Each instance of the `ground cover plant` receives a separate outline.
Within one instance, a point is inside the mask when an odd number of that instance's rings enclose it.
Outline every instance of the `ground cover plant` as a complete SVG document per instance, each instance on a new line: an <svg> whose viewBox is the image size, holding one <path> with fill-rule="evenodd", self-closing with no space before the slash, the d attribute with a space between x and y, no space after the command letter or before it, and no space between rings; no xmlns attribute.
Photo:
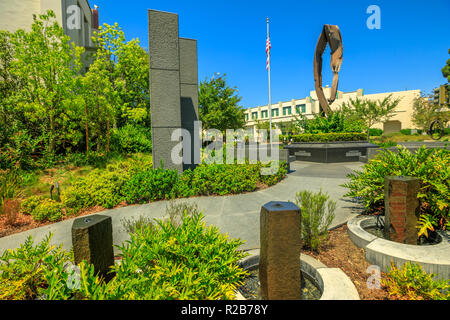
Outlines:
<svg viewBox="0 0 450 320"><path fill-rule="evenodd" d="M420 265L408 262L401 267L398 267L393 264L386 276L382 281L383 286L385 286L389 293L389 297L395 297L400 299L415 300L450 300L450 280L435 280L436 275L426 273Z"/></svg>
<svg viewBox="0 0 450 320"><path fill-rule="evenodd" d="M172 204L166 211L170 218L150 221L131 227L131 239L119 247L121 261L110 270L116 274L108 284L94 274L93 266L83 262L77 266L79 271L78 276L70 265L73 261L73 254L50 245L50 235L36 246L30 237L19 249L6 251L0 258L0 299L7 300L118 300L171 300L175 299L192 300L201 300L234 299L236 289L246 275L245 271L238 266L238 261L246 256L243 252L237 250L242 243L241 239L230 239L227 235L221 234L216 226L206 227L202 215L195 207L185 204ZM133 222L128 222L126 226L131 226Z"/></svg>
<svg viewBox="0 0 450 320"><path fill-rule="evenodd" d="M361 171L357 171L349 175L350 181L342 186L349 188L349 192L344 196L352 197L356 197L362 200L365 205L367 211L376 210L380 213L384 212L384 184L386 176L411 176L419 178L421 182L421 187L418 195L421 205L421 216L418 231L419 236L423 235L427 236L428 232L437 229L448 229L450 226L450 216L449 212L450 202L450 188L449 184L450 168L450 151L445 149L427 149L424 147L420 148L415 154L403 147L398 147L398 152L386 150L365 165Z"/></svg>

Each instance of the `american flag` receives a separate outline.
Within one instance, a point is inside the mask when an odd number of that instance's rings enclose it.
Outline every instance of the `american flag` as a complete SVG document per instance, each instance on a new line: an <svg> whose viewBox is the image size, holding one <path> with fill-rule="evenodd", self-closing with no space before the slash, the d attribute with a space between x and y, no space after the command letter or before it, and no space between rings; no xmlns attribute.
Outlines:
<svg viewBox="0 0 450 320"><path fill-rule="evenodd" d="M267 39L266 46L267 61L267 65L266 67L268 71L270 67L270 55L271 45L270 38L269 34Z"/></svg>

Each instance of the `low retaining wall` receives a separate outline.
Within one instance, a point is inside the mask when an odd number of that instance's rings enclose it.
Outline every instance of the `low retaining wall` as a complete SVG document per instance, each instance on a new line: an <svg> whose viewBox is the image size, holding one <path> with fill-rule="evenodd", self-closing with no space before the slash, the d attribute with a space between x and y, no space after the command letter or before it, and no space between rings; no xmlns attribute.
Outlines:
<svg viewBox="0 0 450 320"><path fill-rule="evenodd" d="M315 143L293 143L283 148L289 150L289 156L295 156L297 161L304 161L324 163L358 162L361 156L366 156L371 148L377 148L377 146L366 141L360 141L356 142L337 142Z"/></svg>
<svg viewBox="0 0 450 320"><path fill-rule="evenodd" d="M387 272L393 262L397 267L401 267L405 262L411 262L420 264L427 273L432 273L436 274L438 279L450 279L450 232L439 232L439 234L442 240L439 244L422 246L408 245L391 241L377 237L364 229L376 225L376 217L372 216L362 216L351 219L347 224L349 237L355 245L365 250L365 256L367 261L380 267L383 272Z"/></svg>
<svg viewBox="0 0 450 320"><path fill-rule="evenodd" d="M322 293L320 300L360 300L358 292L352 281L348 277L340 268L329 268L317 260L305 254L301 254L300 258L301 264L301 271L307 274L316 281ZM240 266L245 269L249 269L255 266L259 265L259 259L260 249L248 250L249 256L240 262ZM236 296L237 300L246 300L238 291Z"/></svg>

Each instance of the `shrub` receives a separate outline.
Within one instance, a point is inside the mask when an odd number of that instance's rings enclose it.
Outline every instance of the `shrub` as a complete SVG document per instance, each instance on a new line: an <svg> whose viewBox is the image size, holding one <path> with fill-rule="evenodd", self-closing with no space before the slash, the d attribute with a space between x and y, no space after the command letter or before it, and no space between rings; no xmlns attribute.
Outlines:
<svg viewBox="0 0 450 320"><path fill-rule="evenodd" d="M434 217L434 227L444 228L448 225L450 218L449 214L450 196L449 184L450 164L450 151L443 149L427 149L423 147L418 150L416 154L411 153L408 149L398 146L398 153L388 150L379 154L376 159L370 161L364 166L362 171L357 171L347 176L351 180L343 186L351 190L344 196L351 197L357 197L361 198L367 209L384 205L384 198L385 176L411 176L419 178L421 183L421 187L418 197L422 204L422 214L429 214Z"/></svg>
<svg viewBox="0 0 450 320"><path fill-rule="evenodd" d="M302 236L304 247L317 251L320 245L328 236L328 229L335 217L336 202L331 200L330 199L328 194L324 194L321 190L319 193L313 193L309 191L303 191L296 194L295 202L301 210L302 218Z"/></svg>
<svg viewBox="0 0 450 320"><path fill-rule="evenodd" d="M354 120L348 120L345 114L342 111L338 110L332 113L327 117L325 117L315 114L313 119L307 119L305 116L301 115L298 124L299 127L303 132L311 134L324 133L331 133L354 132L363 132L364 128L364 123L360 121Z"/></svg>
<svg viewBox="0 0 450 320"><path fill-rule="evenodd" d="M213 300L235 299L235 291L247 274L242 268L238 267L238 261L247 255L241 251L237 251L243 242L239 239L231 239L226 235L221 234L216 227L206 227L201 213L195 213L191 216L185 214L178 226L169 221L155 220L155 224L142 227L131 235L131 239L120 247L122 260L120 265L115 265L111 271L115 273L115 277L107 284L95 275L93 266L83 262L78 265L79 271L78 283L74 279L74 272L67 267L74 258L60 248L49 247L50 236L35 247L30 237L19 249L6 251L0 259L0 299L29 300L41 299L56 300L120 300Z"/></svg>
<svg viewBox="0 0 450 320"><path fill-rule="evenodd" d="M192 179L192 187L198 195L223 195L254 191L259 179L259 167L255 165L241 164L243 165L213 164L200 164L194 171Z"/></svg>
<svg viewBox="0 0 450 320"><path fill-rule="evenodd" d="M369 128L370 136L382 136L383 132L383 130L381 129L371 128L370 130Z"/></svg>
<svg viewBox="0 0 450 320"><path fill-rule="evenodd" d="M363 133L319 133L317 134L307 134L295 135L287 137L287 139L288 140L292 139L293 142L323 142L346 141L367 141L367 136ZM286 137L280 135L280 140L282 140Z"/></svg>
<svg viewBox="0 0 450 320"><path fill-rule="evenodd" d="M0 300L34 300L42 296L48 286L50 277L55 273L61 272L64 268L64 263L69 259L69 255L62 250L62 246L58 247L50 246L51 234L40 243L35 246L31 236L16 250L5 250L3 254L0 258Z"/></svg>
<svg viewBox="0 0 450 320"><path fill-rule="evenodd" d="M269 186L272 186L283 180L286 176L288 172L287 171L287 164L285 161L281 161L279 165L279 169L278 170L275 174L271 175L264 175L260 173L260 179L259 177L260 182L261 182ZM270 163L266 165L259 165L262 167L266 167L266 168L270 167Z"/></svg>
<svg viewBox="0 0 450 320"><path fill-rule="evenodd" d="M18 200L8 199L4 202L3 209L4 213L6 217L5 223L8 225L12 226L15 224L19 210L20 205Z"/></svg>
<svg viewBox="0 0 450 320"><path fill-rule="evenodd" d="M20 203L21 213L25 215L31 215L37 206L39 206L46 198L43 196L32 196L24 200Z"/></svg>
<svg viewBox="0 0 450 320"><path fill-rule="evenodd" d="M63 208L61 204L53 200L45 199L32 211L31 215L35 221L40 221L38 222L46 221L55 222L60 221L63 217Z"/></svg>
<svg viewBox="0 0 450 320"><path fill-rule="evenodd" d="M148 152L146 153L152 152L151 129L142 127L137 125L128 124L123 127L115 130L113 130L111 138L112 146L115 151L128 154L135 153Z"/></svg>
<svg viewBox="0 0 450 320"><path fill-rule="evenodd" d="M399 298L407 297L410 300L450 300L450 284L449 280L442 280L438 281L434 280L436 274L428 274L423 270L421 265L406 262L400 269L393 264L392 264L388 274L386 275L386 279L381 279L382 283L387 289L391 297L395 296Z"/></svg>
<svg viewBox="0 0 450 320"><path fill-rule="evenodd" d="M20 175L15 171L6 170L8 171L0 171L0 213L2 213L4 204L7 199L12 199L20 195L20 190L22 179Z"/></svg>
<svg viewBox="0 0 450 320"><path fill-rule="evenodd" d="M123 197L129 204L142 203L152 201L172 198L175 196L174 191L174 187L178 180L178 172L174 170L166 170L158 167L156 170L148 169L135 173L124 185L121 191Z"/></svg>

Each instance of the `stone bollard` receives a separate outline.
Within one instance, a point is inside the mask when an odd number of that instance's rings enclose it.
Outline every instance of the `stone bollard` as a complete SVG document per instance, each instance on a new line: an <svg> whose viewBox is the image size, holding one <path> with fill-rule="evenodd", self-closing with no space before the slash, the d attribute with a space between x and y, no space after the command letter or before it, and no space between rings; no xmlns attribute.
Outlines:
<svg viewBox="0 0 450 320"><path fill-rule="evenodd" d="M111 217L99 215L95 215L87 217L81 218L75 220L72 226L72 239L75 262L76 266L83 261L85 261L90 264L94 265L95 273L101 275L108 283L114 276L114 274L109 273L110 267L114 265L114 255L112 231L112 221Z"/></svg>
<svg viewBox="0 0 450 320"><path fill-rule="evenodd" d="M406 244L417 245L418 236L417 227L419 212L419 202L417 196L419 191L420 185L419 179L413 177L391 176L385 177L385 223L384 234L386 239L397 242Z"/></svg>
<svg viewBox="0 0 450 320"><path fill-rule="evenodd" d="M295 204L288 202L270 202L262 207L260 217L260 246L259 275L262 299L267 300L301 300L301 291L300 287L301 279L300 264L301 242L301 213L299 208Z"/></svg>

